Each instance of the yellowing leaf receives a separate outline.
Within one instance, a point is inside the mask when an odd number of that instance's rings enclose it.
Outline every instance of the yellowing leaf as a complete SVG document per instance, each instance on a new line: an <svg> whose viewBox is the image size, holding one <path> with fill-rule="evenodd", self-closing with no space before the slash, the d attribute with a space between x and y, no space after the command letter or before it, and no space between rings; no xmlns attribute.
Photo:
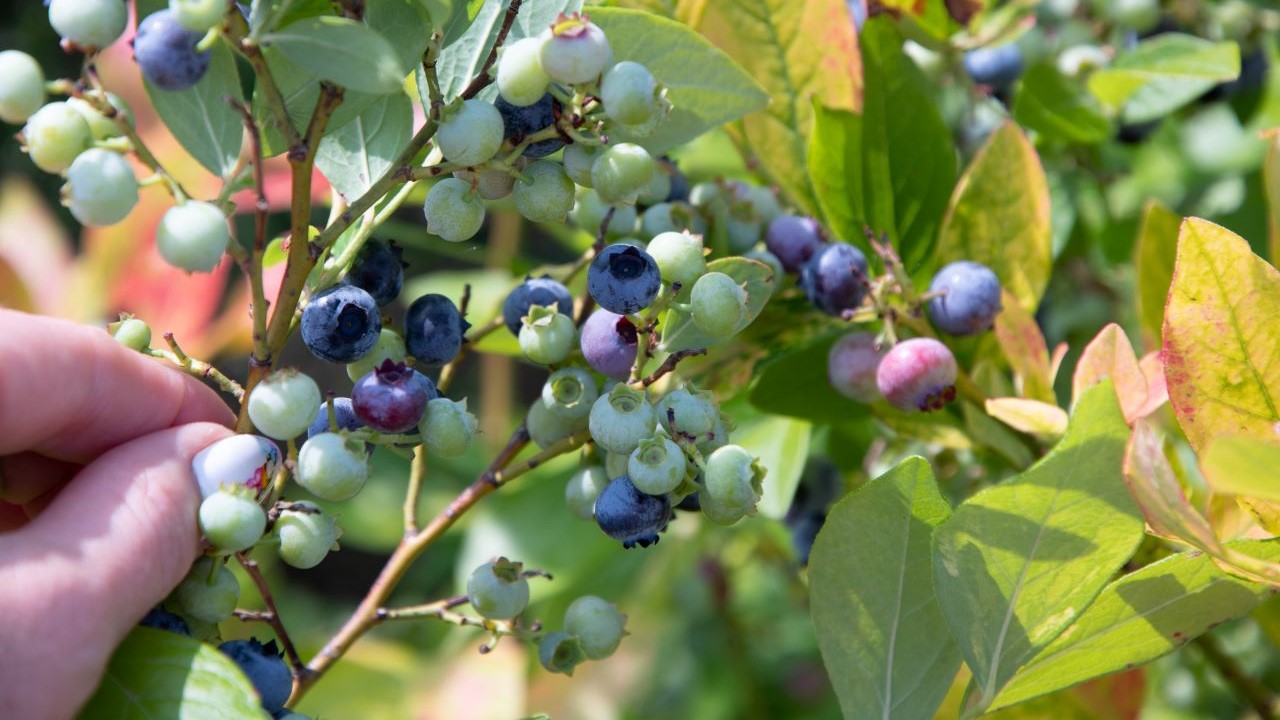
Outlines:
<svg viewBox="0 0 1280 720"><path fill-rule="evenodd" d="M1164 453L1163 439L1148 420L1138 420L1126 449L1124 471L1125 482L1140 508L1152 534L1211 552L1218 552L1222 549L1207 520L1190 505Z"/></svg>
<svg viewBox="0 0 1280 720"><path fill-rule="evenodd" d="M1052 262L1049 190L1043 168L1031 142L1017 125L1009 122L994 132L963 174L955 189L941 229L936 257L938 266L957 260L973 260L989 266L1021 306L1031 312L1036 308L1047 284Z"/></svg>
<svg viewBox="0 0 1280 720"><path fill-rule="evenodd" d="M1148 395L1148 384L1132 346L1120 326L1113 323L1103 328L1085 349L1078 363L1073 379L1073 397L1078 399L1085 389L1105 379L1111 378L1127 422L1131 423L1138 418L1147 405Z"/></svg>
<svg viewBox="0 0 1280 720"><path fill-rule="evenodd" d="M1045 340L1033 316L1011 296L1006 288L1002 298L1002 310L996 317L994 331L1002 351L1014 372L1018 391L1021 396L1049 403L1055 402L1052 378L1057 368L1052 367Z"/></svg>
<svg viewBox="0 0 1280 720"><path fill-rule="evenodd" d="M1174 273L1163 325L1163 357L1170 400L1182 429L1194 448L1201 451L1213 437L1223 433L1273 439L1273 427L1280 419L1275 393L1280 386L1280 334L1275 323L1280 311L1280 271L1252 253L1247 243L1231 232L1205 220L1190 217L1182 224Z"/></svg>
<svg viewBox="0 0 1280 720"><path fill-rule="evenodd" d="M1035 400L1007 397L988 399L985 403L986 410L989 415L1020 431L1046 437L1059 437L1065 432L1068 424L1068 414L1056 405Z"/></svg>
<svg viewBox="0 0 1280 720"><path fill-rule="evenodd" d="M1280 501L1280 476L1275 472L1280 466L1280 444L1251 437L1223 436L1213 440L1201 456L1201 467L1206 480L1215 492L1231 494L1272 501Z"/></svg>
<svg viewBox="0 0 1280 720"><path fill-rule="evenodd" d="M1280 128L1276 128L1263 133L1268 145L1263 168L1263 177L1267 207L1269 243L1268 241L1269 257L1273 263L1280 262Z"/></svg>

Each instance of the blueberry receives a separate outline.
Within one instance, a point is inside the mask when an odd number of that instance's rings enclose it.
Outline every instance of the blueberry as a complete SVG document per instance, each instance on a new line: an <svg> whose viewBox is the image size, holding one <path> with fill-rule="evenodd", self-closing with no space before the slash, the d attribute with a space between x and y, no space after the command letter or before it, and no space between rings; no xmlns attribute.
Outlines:
<svg viewBox="0 0 1280 720"><path fill-rule="evenodd" d="M839 315L846 310L852 310L860 305L868 289L868 265L866 257L860 250L846 243L831 243L819 249L804 266L801 273L800 284L811 302L819 309L831 315Z"/></svg>
<svg viewBox="0 0 1280 720"><path fill-rule="evenodd" d="M368 426L381 432L394 433L408 432L416 427L424 415L429 398L426 389L414 379L413 371L403 364L387 360L380 367L361 378L355 385L352 392L352 405L356 416Z"/></svg>
<svg viewBox="0 0 1280 720"><path fill-rule="evenodd" d="M273 528L274 533L279 542L278 552L282 561L294 568L308 569L319 564L333 548L341 532L333 515L324 513L316 504L305 501L292 503L290 508L282 511Z"/></svg>
<svg viewBox="0 0 1280 720"><path fill-rule="evenodd" d="M427 410L420 423L420 430L422 441L428 452L440 457L458 457L464 454L469 448L477 429L477 418L467 410L467 403L465 398L461 401L453 401L447 398L435 398L428 403Z"/></svg>
<svg viewBox="0 0 1280 720"><path fill-rule="evenodd" d="M690 184L687 177L681 172L676 164L665 158L659 158L658 163L658 169L668 174L670 178L670 190L666 202L687 202L690 194Z"/></svg>
<svg viewBox="0 0 1280 720"><path fill-rule="evenodd" d="M589 365L596 371L610 378L626 379L629 375L637 353L638 332L636 327L627 317L605 310L597 310L588 317L580 331L580 347Z"/></svg>
<svg viewBox="0 0 1280 720"><path fill-rule="evenodd" d="M605 248L594 258L588 270L588 290L599 306L612 312L625 315L635 313L649 306L656 297L661 286L661 276L657 263L648 253L633 245L620 243Z"/></svg>
<svg viewBox="0 0 1280 720"><path fill-rule="evenodd" d="M883 358L877 370L877 385L882 395L894 406L901 410L926 412L940 409L955 397L954 383L957 376L957 365L953 354L944 344L931 338L915 338L898 343Z"/></svg>
<svg viewBox="0 0 1280 720"><path fill-rule="evenodd" d="M262 707L269 712L274 713L282 709L288 700L292 690L292 673L279 653L274 640L264 646L256 639L225 641L218 649L232 659L246 675L258 693Z"/></svg>
<svg viewBox="0 0 1280 720"><path fill-rule="evenodd" d="M793 548L799 562L802 566L808 564L812 547L818 533L822 528L826 518L825 513L815 512L806 514L793 521L788 520L787 524L790 530Z"/></svg>
<svg viewBox="0 0 1280 720"><path fill-rule="evenodd" d="M449 107L440 121L433 140L448 161L461 166L475 166L487 161L496 155L503 141L503 119L493 104L477 99L470 99Z"/></svg>
<svg viewBox="0 0 1280 720"><path fill-rule="evenodd" d="M550 305L555 304L560 312L567 315L573 315L573 300L570 291L561 283L553 279L548 274L538 278L527 277L523 283L511 291L503 303L502 310L503 321L513 335L518 335L522 324L522 319L533 305Z"/></svg>
<svg viewBox="0 0 1280 720"><path fill-rule="evenodd" d="M355 430L365 426L354 413L351 399L346 397L335 397L332 402L338 430ZM328 402L321 405L306 433L308 438L321 433L330 432Z"/></svg>
<svg viewBox="0 0 1280 720"><path fill-rule="evenodd" d="M310 352L323 360L338 363L349 363L358 359L373 348L381 333L381 315L374 298L365 290L349 285L336 285L314 295L304 309L300 325L303 341Z"/></svg>
<svg viewBox="0 0 1280 720"><path fill-rule="evenodd" d="M780 215L768 225L765 236L766 248L777 257L786 271L795 273L800 271L805 264L825 242L821 226L812 218L794 215Z"/></svg>
<svg viewBox="0 0 1280 720"><path fill-rule="evenodd" d="M144 78L157 88L172 91L184 90L196 84L204 75L210 65L211 51L197 52L196 47L205 33L189 30L180 24L171 11L165 9L152 14L140 22L133 44L135 59Z"/></svg>
<svg viewBox="0 0 1280 720"><path fill-rule="evenodd" d="M402 291L405 265L402 259L403 250L396 243L370 240L362 247L349 271L342 282L363 289L370 294L379 306L384 306L395 300Z"/></svg>
<svg viewBox="0 0 1280 720"><path fill-rule="evenodd" d="M699 512L701 509L700 496L700 492L695 492L683 497L674 507L675 510L680 510L688 512Z"/></svg>
<svg viewBox="0 0 1280 720"><path fill-rule="evenodd" d="M180 617L160 607L156 607L149 611L138 624L141 626L191 637L192 633L188 623Z"/></svg>
<svg viewBox="0 0 1280 720"><path fill-rule="evenodd" d="M199 526L204 536L220 554L229 554L249 549L261 538L266 526L266 515L256 500L254 492L240 486L226 486L203 500L198 511Z"/></svg>
<svg viewBox="0 0 1280 720"><path fill-rule="evenodd" d="M1013 42L1001 45L975 49L966 53L963 60L964 68L974 83L998 88L1002 88L1011 84L1022 74L1024 67L1022 52L1018 45Z"/></svg>
<svg viewBox="0 0 1280 720"><path fill-rule="evenodd" d="M931 321L941 332L956 336L978 335L990 328L1001 309L1001 286L995 273L985 265L971 261L958 261L947 265L936 273L930 284L930 292L939 295L929 300L926 310Z"/></svg>
<svg viewBox="0 0 1280 720"><path fill-rule="evenodd" d="M23 123L43 105L46 97L43 72L37 61L26 53L16 50L0 50L0 121L15 124Z"/></svg>
<svg viewBox="0 0 1280 720"><path fill-rule="evenodd" d="M467 582L467 593L468 601L476 612L483 617L496 620L511 620L523 612L529 601L530 591L528 580L522 575L522 563L508 561L505 557L476 567Z"/></svg>
<svg viewBox="0 0 1280 720"><path fill-rule="evenodd" d="M332 501L339 501L351 498L362 490L368 478L367 452L361 452L364 448L357 442L340 434L325 432L309 438L302 446L297 459L295 478L300 486L321 499Z"/></svg>
<svg viewBox="0 0 1280 720"><path fill-rule="evenodd" d="M60 37L84 49L101 49L107 47L122 35L127 26L128 12L127 4L121 0L53 0L49 5L48 15L50 24Z"/></svg>
<svg viewBox="0 0 1280 720"><path fill-rule="evenodd" d="M876 383L876 372L885 352L876 347L875 335L865 332L852 332L840 338L831 348L828 354L828 380L832 388L842 395L858 402L869 403L876 401L880 396Z"/></svg>
<svg viewBox="0 0 1280 720"><path fill-rule="evenodd" d="M97 148L90 148L75 158L66 172L67 182L62 192L66 205L76 219L86 226L110 226L122 221L134 208L139 199L138 186L132 167L119 153Z"/></svg>
<svg viewBox="0 0 1280 720"><path fill-rule="evenodd" d="M197 201L186 201L167 210L156 229L156 246L161 255L170 265L188 272L211 272L219 265L231 241L226 215L214 204Z"/></svg>
<svg viewBox="0 0 1280 720"><path fill-rule="evenodd" d="M504 139L515 145L520 144L526 136L538 132L554 125L559 109L559 105L550 93L546 93L542 98L533 104L524 107L510 103L500 95L496 98L494 105L501 115L504 129ZM532 158L542 158L555 152L566 145L563 139L557 137L533 143L523 151L523 155Z"/></svg>
<svg viewBox="0 0 1280 720"><path fill-rule="evenodd" d="M561 15L552 27L542 35L540 62L543 70L551 79L564 84L588 83L599 77L612 55L609 43L603 31L585 16L576 13L571 15Z"/></svg>
<svg viewBox="0 0 1280 720"><path fill-rule="evenodd" d="M432 366L444 365L454 358L461 349L465 333L471 326L461 316L458 309L450 299L440 294L428 294L417 299L410 305L405 318L405 342L410 355L420 362Z"/></svg>
<svg viewBox="0 0 1280 720"><path fill-rule="evenodd" d="M667 496L654 496L641 493L625 475L612 480L601 493L595 504L595 518L598 525L609 537L622 542L624 548L629 549L637 545L644 547L657 543L659 539L658 533L665 529L671 517L671 507Z"/></svg>
<svg viewBox="0 0 1280 720"><path fill-rule="evenodd" d="M542 69L539 57L542 45L541 38L524 38L513 42L506 43L499 58L495 80L502 97L514 104L524 106L536 104L544 95L551 79Z"/></svg>
<svg viewBox="0 0 1280 720"><path fill-rule="evenodd" d="M619 612L615 605L595 596L583 596L576 599L565 612L564 623L565 631L578 638L587 657L591 659L603 659L613 654L626 634L625 629L626 616Z"/></svg>

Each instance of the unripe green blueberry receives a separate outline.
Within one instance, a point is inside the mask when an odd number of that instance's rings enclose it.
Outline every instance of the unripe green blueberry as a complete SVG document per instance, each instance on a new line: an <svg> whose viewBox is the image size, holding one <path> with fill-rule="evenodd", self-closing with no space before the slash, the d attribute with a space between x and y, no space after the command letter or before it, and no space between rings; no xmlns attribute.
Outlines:
<svg viewBox="0 0 1280 720"><path fill-rule="evenodd" d="M26 53L16 50L0 50L0 120L12 124L23 123L44 105L45 97L44 77L41 67L35 59Z"/></svg>
<svg viewBox="0 0 1280 720"><path fill-rule="evenodd" d="M168 209L161 219L156 232L156 246L162 257L173 267L191 272L209 272L218 266L231 240L226 217L218 207L206 202L188 201Z"/></svg>
<svg viewBox="0 0 1280 720"><path fill-rule="evenodd" d="M637 197L637 202L642 205L649 206L664 202L670 197L672 188L672 179L667 165L664 161L660 160L655 163L655 170L650 181Z"/></svg>
<svg viewBox="0 0 1280 720"><path fill-rule="evenodd" d="M187 29L198 32L204 32L220 24L228 9L228 3L224 0L169 0L169 8L175 20Z"/></svg>
<svg viewBox="0 0 1280 720"><path fill-rule="evenodd" d="M92 140L90 128L81 115L65 102L53 102L43 106L30 116L22 132L25 147L34 164L46 172L61 173L67 170L78 156L90 147Z"/></svg>
<svg viewBox="0 0 1280 720"><path fill-rule="evenodd" d="M434 140L448 161L457 165L476 166L494 157L503 142L504 126L501 114L493 104L482 100L473 99L464 101L456 107L448 109L435 134Z"/></svg>
<svg viewBox="0 0 1280 720"><path fill-rule="evenodd" d="M719 414L716 406L708 393L702 392L692 392L684 387L669 392L656 404L656 414L664 429L672 436L680 435L696 441L707 437L713 433L719 420Z"/></svg>
<svg viewBox="0 0 1280 720"><path fill-rule="evenodd" d="M702 236L686 232L665 232L654 236L647 246L647 252L653 257L659 268L663 280L670 284L678 283L683 287L694 287L694 283L706 272L706 263Z"/></svg>
<svg viewBox="0 0 1280 720"><path fill-rule="evenodd" d="M298 483L309 492L324 500L337 501L345 500L357 494L364 486L368 477L367 455L363 444L339 434L326 432L314 435L305 442L299 452L295 476Z"/></svg>
<svg viewBox="0 0 1280 720"><path fill-rule="evenodd" d="M571 635L577 637L586 656L594 660L604 659L614 653L625 635L626 615L620 613L615 605L595 596L588 595L577 598L566 610L564 618L564 630Z"/></svg>
<svg viewBox="0 0 1280 720"><path fill-rule="evenodd" d="M666 232L689 232L696 235L705 236L708 230L706 220L687 202L660 202L647 208L641 216L641 233L647 237L655 237Z"/></svg>
<svg viewBox="0 0 1280 720"><path fill-rule="evenodd" d="M219 553L229 554L245 550L253 546L262 537L266 524L266 515L254 497L253 491L243 486L226 485L217 492L204 499L199 507L198 518L202 533Z"/></svg>
<svg viewBox="0 0 1280 720"><path fill-rule="evenodd" d="M694 285L691 296L692 318L695 325L701 330L709 335L719 338L727 338L737 333L747 316L748 309L747 305L748 297L745 288L728 275L718 272L709 272L698 279Z"/></svg>
<svg viewBox="0 0 1280 720"><path fill-rule="evenodd" d="M90 129L91 135L94 140L105 140L120 137L123 133L118 123L97 110L91 103L81 98L72 97L67 99L66 103L82 115ZM129 117L127 109L122 99L112 93L107 93L107 99L117 112Z"/></svg>
<svg viewBox="0 0 1280 720"><path fill-rule="evenodd" d="M461 456L468 450L477 428L477 418L467 410L466 399L456 402L446 398L436 398L429 401L420 426L420 430L423 441L429 453L448 458Z"/></svg>
<svg viewBox="0 0 1280 720"><path fill-rule="evenodd" d="M571 513L580 519L589 521L594 519L594 505L598 496L609 483L609 479L604 468L598 465L591 465L581 469L570 478L565 489L565 501Z"/></svg>
<svg viewBox="0 0 1280 720"><path fill-rule="evenodd" d="M591 168L599 152L600 148L596 146L590 146L579 143L574 143L565 148L562 155L562 161L565 172L576 185L588 188L592 187L591 178Z"/></svg>
<svg viewBox="0 0 1280 720"><path fill-rule="evenodd" d="M576 194L576 201L569 217L578 227L594 236L598 234L610 207L603 202L598 194L593 189L579 188ZM605 230L605 239L614 239L633 235L636 229L637 215L635 207L630 205L613 206L614 211Z"/></svg>
<svg viewBox="0 0 1280 720"><path fill-rule="evenodd" d="M149 348L152 336L150 327L143 321L134 317L124 317L119 321L109 325L108 330L116 341L127 347L136 351L143 351Z"/></svg>
<svg viewBox="0 0 1280 720"><path fill-rule="evenodd" d="M354 382L359 380L389 359L396 363L400 363L404 361L407 355L405 343L402 337L392 329L384 327L380 331L379 336L372 349L365 355L353 362L346 365L346 371L349 378Z"/></svg>
<svg viewBox="0 0 1280 720"><path fill-rule="evenodd" d="M505 45L499 58L496 79L499 92L506 101L514 105L524 107L532 105L539 101L546 94L550 79L541 66L540 56L543 43L543 39L528 37Z"/></svg>
<svg viewBox="0 0 1280 720"><path fill-rule="evenodd" d="M561 16L553 26L541 36L540 63L543 70L551 79L564 84L589 83L600 76L612 57L612 52L604 32L584 16L576 15Z"/></svg>
<svg viewBox="0 0 1280 720"><path fill-rule="evenodd" d="M538 650L540 664L550 672L572 676L574 669L587 658L578 638L563 631L557 631L545 635L539 642Z"/></svg>
<svg viewBox="0 0 1280 720"><path fill-rule="evenodd" d="M1095 70L1105 67L1110 61L1110 55L1101 46L1088 44L1069 46L1059 54L1056 63L1059 72L1069 77L1080 77L1086 75Z"/></svg>
<svg viewBox="0 0 1280 720"><path fill-rule="evenodd" d="M644 148L633 143L624 142L607 146L599 154L593 163L591 173L592 185L602 201L611 204L634 204L639 193L649 182L655 170L653 159Z"/></svg>
<svg viewBox="0 0 1280 720"><path fill-rule="evenodd" d="M638 446L641 440L651 436L656 426L654 409L647 399L643 391L633 389L620 382L606 395L600 397L593 405L589 418L589 428L593 439L600 448L612 453L629 454Z"/></svg>
<svg viewBox="0 0 1280 720"><path fill-rule="evenodd" d="M662 432L653 437L641 441L637 447L629 456L627 475L638 490L649 495L661 495L675 490L684 479L687 468L687 460L681 448Z"/></svg>
<svg viewBox="0 0 1280 720"><path fill-rule="evenodd" d="M549 160L538 160L523 171L524 179L519 181L514 185L512 194L517 209L523 217L533 222L546 222L563 221L574 205L575 197L574 185L560 164Z"/></svg>
<svg viewBox="0 0 1280 720"><path fill-rule="evenodd" d="M202 557L196 561L186 576L173 592L173 598L181 613L201 622L218 623L231 616L239 600L240 588L235 576L221 562L209 557Z"/></svg>
<svg viewBox="0 0 1280 720"><path fill-rule="evenodd" d="M533 442L541 449L545 449L576 432L587 429L588 417L583 417L579 419L567 420L553 413L540 398L533 402L529 409L526 419L526 427Z"/></svg>
<svg viewBox="0 0 1280 720"><path fill-rule="evenodd" d="M293 508L283 510L272 529L279 541L278 551L282 561L294 568L308 569L319 564L331 550L337 549L336 542L341 533L333 516L322 512L316 504L306 501L293 503Z"/></svg>
<svg viewBox="0 0 1280 720"><path fill-rule="evenodd" d="M522 576L523 564L509 561L504 557L475 568L468 581L467 586L468 601L475 611L483 617L494 620L511 620L523 612L529 601L529 587L527 579Z"/></svg>
<svg viewBox="0 0 1280 720"><path fill-rule="evenodd" d="M48 11L50 23L62 39L90 51L107 47L123 34L127 23L127 8L123 0L51 0Z"/></svg>
<svg viewBox="0 0 1280 720"><path fill-rule="evenodd" d="M558 311L555 305L543 306L535 305L530 307L529 314L524 317L518 338L520 347L526 358L538 364L549 365L559 363L565 359L575 346L576 328L572 319L566 315Z"/></svg>
<svg viewBox="0 0 1280 720"><path fill-rule="evenodd" d="M131 166L120 154L103 149L91 148L77 156L67 171L67 181L63 189L64 203L77 220L86 226L106 226L118 223L130 213L138 201L138 184Z"/></svg>
<svg viewBox="0 0 1280 720"><path fill-rule="evenodd" d="M567 422L579 421L588 417L592 407L599 394L597 383L589 373L580 367L572 366L558 369L550 374L542 389L541 401L548 411Z"/></svg>
<svg viewBox="0 0 1280 720"><path fill-rule="evenodd" d="M726 445L714 451L707 457L704 472L704 487L700 496L705 514L714 521L722 523L732 523L744 516L753 514L762 494L762 482L766 471L749 452L737 445ZM707 510L709 502L711 510Z"/></svg>
<svg viewBox="0 0 1280 720"><path fill-rule="evenodd" d="M461 242L472 238L480 229L483 224L485 213L484 203L472 190L470 184L457 178L445 178L431 187L424 204L424 212L429 232L449 242Z"/></svg>
<svg viewBox="0 0 1280 720"><path fill-rule="evenodd" d="M775 191L769 187L749 184L735 185L735 195L749 210L752 219L765 225L770 223L783 213Z"/></svg>
<svg viewBox="0 0 1280 720"><path fill-rule="evenodd" d="M696 448L705 455L717 449L726 445L729 441L729 430L725 423L723 418L717 414L717 419L712 431L703 436L695 442Z"/></svg>
<svg viewBox="0 0 1280 720"><path fill-rule="evenodd" d="M275 372L260 382L250 392L248 403L248 417L262 434L278 440L288 440L304 433L315 418L323 400L318 386L312 378L294 369L284 369Z"/></svg>
<svg viewBox="0 0 1280 720"><path fill-rule="evenodd" d="M516 177L502 168L491 164L478 171L461 170L454 173L454 177L469 183L484 200L496 200L504 198L512 194L516 181ZM526 159L521 157L516 165L517 169L521 167L520 163Z"/></svg>
<svg viewBox="0 0 1280 720"><path fill-rule="evenodd" d="M725 226L727 233L729 252L740 255L748 251L762 239L763 231L765 226L760 222L752 220L744 220L730 213L725 219Z"/></svg>
<svg viewBox="0 0 1280 720"><path fill-rule="evenodd" d="M652 74L644 65L631 61L622 61L609 68L603 75L600 87L601 97L606 115L617 122L629 125L636 125L648 122L656 111L657 84Z"/></svg>

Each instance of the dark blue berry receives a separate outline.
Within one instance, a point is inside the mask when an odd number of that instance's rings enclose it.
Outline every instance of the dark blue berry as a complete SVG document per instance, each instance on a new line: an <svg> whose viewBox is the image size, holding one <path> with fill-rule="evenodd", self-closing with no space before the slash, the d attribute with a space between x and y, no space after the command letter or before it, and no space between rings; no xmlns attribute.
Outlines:
<svg viewBox="0 0 1280 720"><path fill-rule="evenodd" d="M929 291L938 295L929 300L926 310L931 321L941 332L956 336L964 336L978 334L990 328L1001 309L1001 286L997 277L991 269L979 263L970 261L959 261L947 265L937 272L931 282Z"/></svg>
<svg viewBox="0 0 1280 720"><path fill-rule="evenodd" d="M791 540L798 559L801 565L807 565L808 563L813 544L826 519L825 513L815 512L805 514L794 521L788 520L787 524L791 532Z"/></svg>
<svg viewBox="0 0 1280 720"><path fill-rule="evenodd" d="M369 241L361 249L343 282L363 289L371 295L379 306L387 305L396 299L402 290L405 266L402 259L403 250L393 242Z"/></svg>
<svg viewBox="0 0 1280 720"><path fill-rule="evenodd" d="M966 53L963 62L966 71L974 83L1000 88L1010 85L1022 74L1024 67L1023 55L1018 45L1013 42L986 48L977 48Z"/></svg>
<svg viewBox="0 0 1280 720"><path fill-rule="evenodd" d="M825 241L821 227L813 218L795 215L780 215L768 224L765 237L766 247L773 255L777 257L786 271L794 273L799 271Z"/></svg>
<svg viewBox="0 0 1280 720"><path fill-rule="evenodd" d="M138 624L141 626L178 634L190 637L192 633L188 624L184 619L159 607L151 609Z"/></svg>
<svg viewBox="0 0 1280 720"><path fill-rule="evenodd" d="M165 9L152 14L139 23L133 44L134 56L144 78L157 88L172 91L182 90L193 86L203 77L210 63L211 51L197 52L195 47L205 34L186 29Z"/></svg>
<svg viewBox="0 0 1280 720"><path fill-rule="evenodd" d="M598 525L609 537L622 542L624 548L629 549L637 545L647 547L658 542L660 532L665 529L671 517L671 507L667 496L654 496L641 493L625 475L611 481L597 498L594 509L595 518Z"/></svg>
<svg viewBox="0 0 1280 720"><path fill-rule="evenodd" d="M221 644L218 649L235 662L245 674L259 695L262 707L269 713L275 713L284 707L292 691L292 675L289 668L277 650L275 642L271 641L264 646L256 639L227 641Z"/></svg>
<svg viewBox="0 0 1280 720"><path fill-rule="evenodd" d="M305 308L300 322L302 338L307 348L319 358L335 363L351 363L372 350L381 330L381 315L376 302L368 292L352 285L337 285L315 294Z"/></svg>
<svg viewBox="0 0 1280 720"><path fill-rule="evenodd" d="M657 169L668 173L671 182L670 190L665 202L688 202L690 190L690 184L688 178L683 174L675 163L664 157L659 159Z"/></svg>
<svg viewBox="0 0 1280 720"><path fill-rule="evenodd" d="M351 399L346 397L334 397L333 402L333 408L338 430L355 430L365 426L354 413ZM326 401L321 406L307 432L307 437L322 433L331 431L329 420L329 405Z"/></svg>
<svg viewBox="0 0 1280 720"><path fill-rule="evenodd" d="M697 491L682 498L674 507L675 510L680 510L690 512L697 512L701 510L700 495Z"/></svg>
<svg viewBox="0 0 1280 720"><path fill-rule="evenodd" d="M579 339L582 352L589 365L596 371L608 377L622 380L629 376L638 349L638 330L627 317L602 309L592 313L582 326Z"/></svg>
<svg viewBox="0 0 1280 720"><path fill-rule="evenodd" d="M866 257L860 250L846 243L831 243L818 249L802 269L800 283L810 301L822 311L832 315L839 315L860 305L868 289L868 265Z"/></svg>
<svg viewBox="0 0 1280 720"><path fill-rule="evenodd" d="M466 330L471 326L461 316L458 309L450 299L440 294L428 294L417 299L410 306L406 314L404 337L409 354L421 363L432 366L445 365L460 352Z"/></svg>
<svg viewBox="0 0 1280 720"><path fill-rule="evenodd" d="M505 325L513 334L518 335L522 324L522 318L528 314L529 308L535 305L557 305L559 312L572 318L573 312L573 300L570 292L565 286L548 275L538 278L527 278L523 283L512 290L503 303L502 314Z"/></svg>
<svg viewBox="0 0 1280 720"><path fill-rule="evenodd" d="M558 104L549 92L542 99L532 105L523 107L511 104L499 95L494 103L502 117L504 125L504 138L514 145L521 143L525 137L554 125ZM533 143L522 152L524 156L532 158L542 158L555 152L566 145L563 139L557 137Z"/></svg>
<svg viewBox="0 0 1280 720"><path fill-rule="evenodd" d="M620 243L604 248L592 262L588 270L588 290L599 306L612 312L624 315L635 313L649 306L656 297L661 285L660 271L655 261L648 253L633 245Z"/></svg>
<svg viewBox="0 0 1280 720"><path fill-rule="evenodd" d="M404 433L416 428L424 414L430 398L426 386L416 379L415 372L403 364L388 359L378 368L362 377L354 386L352 394L352 407L358 419L378 431L390 433Z"/></svg>

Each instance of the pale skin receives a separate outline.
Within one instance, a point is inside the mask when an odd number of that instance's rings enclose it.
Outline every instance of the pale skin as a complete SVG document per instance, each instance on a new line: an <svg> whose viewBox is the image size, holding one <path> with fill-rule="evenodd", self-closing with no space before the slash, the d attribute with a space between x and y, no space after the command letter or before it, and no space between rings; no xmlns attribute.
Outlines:
<svg viewBox="0 0 1280 720"><path fill-rule="evenodd" d="M196 515L200 496L190 470L190 457L211 443L231 434L233 415L218 395L195 379L116 343L104 330L0 309L0 717L39 720L73 717L98 686L111 653L137 622L181 580L200 551Z"/></svg>

